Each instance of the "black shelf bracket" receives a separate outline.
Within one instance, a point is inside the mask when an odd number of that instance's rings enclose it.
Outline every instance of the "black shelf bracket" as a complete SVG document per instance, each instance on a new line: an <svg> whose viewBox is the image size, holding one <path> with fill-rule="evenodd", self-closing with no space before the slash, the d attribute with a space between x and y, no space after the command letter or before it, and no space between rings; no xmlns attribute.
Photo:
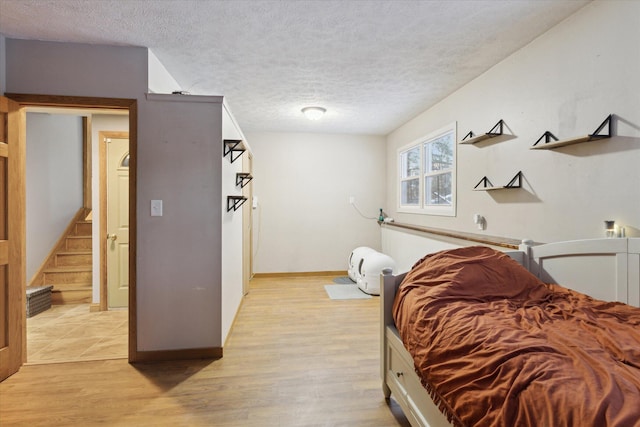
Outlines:
<svg viewBox="0 0 640 427"><path fill-rule="evenodd" d="M503 187L505 188L521 188L522 174L520 170L509 182L508 184Z"/></svg>
<svg viewBox="0 0 640 427"><path fill-rule="evenodd" d="M485 134L488 135L492 137L499 136L503 134L503 128L504 122L501 118L491 130Z"/></svg>
<svg viewBox="0 0 640 427"><path fill-rule="evenodd" d="M480 188L493 188L493 185L487 177L488 176L484 176L474 187L474 189L477 189L482 183L482 187Z"/></svg>
<svg viewBox="0 0 640 427"><path fill-rule="evenodd" d="M239 208L246 202L247 198L248 197L240 196L227 196L227 212L231 211L231 210L235 211Z"/></svg>
<svg viewBox="0 0 640 427"><path fill-rule="evenodd" d="M474 131L469 131L464 137L461 141L465 141L465 140L473 138L476 135L472 132Z"/></svg>
<svg viewBox="0 0 640 427"><path fill-rule="evenodd" d="M246 173L242 172L240 173L236 173L236 186L239 186L238 185L242 188L250 182L253 178L250 173Z"/></svg>
<svg viewBox="0 0 640 427"><path fill-rule="evenodd" d="M546 131L533 145L534 146L536 146L544 137L545 143L549 143L553 138L554 141L558 141L558 138L553 135L550 131Z"/></svg>
<svg viewBox="0 0 640 427"><path fill-rule="evenodd" d="M230 159L231 163L232 163L243 154L246 150L242 143L242 140L229 140L225 139L223 142L223 157L230 153Z"/></svg>
<svg viewBox="0 0 640 427"><path fill-rule="evenodd" d="M611 136L611 126L612 114L609 114L607 117L598 127L593 133L588 135L590 140L610 138ZM603 134L601 133L606 126L607 128L607 133Z"/></svg>

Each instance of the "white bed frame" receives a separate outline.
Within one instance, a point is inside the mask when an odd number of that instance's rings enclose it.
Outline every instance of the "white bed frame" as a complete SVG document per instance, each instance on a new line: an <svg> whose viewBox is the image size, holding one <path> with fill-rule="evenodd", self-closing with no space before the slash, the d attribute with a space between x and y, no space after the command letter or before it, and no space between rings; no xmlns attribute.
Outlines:
<svg viewBox="0 0 640 427"><path fill-rule="evenodd" d="M640 238L612 238L569 241L533 246L532 241L522 241L518 251L504 251L543 281L557 283L602 300L623 302L640 308ZM386 399L393 395L413 427L438 427L451 425L437 407L421 384L419 377L415 372L413 360L400 339L392 317L392 307L396 291L407 272L393 276L391 269L384 269L381 278L381 372L383 393Z"/></svg>

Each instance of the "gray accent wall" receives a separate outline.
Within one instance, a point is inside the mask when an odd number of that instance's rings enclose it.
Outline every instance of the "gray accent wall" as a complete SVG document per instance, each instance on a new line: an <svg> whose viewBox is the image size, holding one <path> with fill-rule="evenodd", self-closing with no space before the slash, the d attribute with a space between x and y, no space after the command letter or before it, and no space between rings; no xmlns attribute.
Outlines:
<svg viewBox="0 0 640 427"><path fill-rule="evenodd" d="M186 97L178 101L156 98L148 101L148 53L146 48L62 43L7 39L6 92L136 99L138 111L137 230L137 334L139 351L154 351L222 347L221 306L221 212L222 98L195 101L196 97ZM151 217L149 205L152 199L164 199L164 217Z"/></svg>

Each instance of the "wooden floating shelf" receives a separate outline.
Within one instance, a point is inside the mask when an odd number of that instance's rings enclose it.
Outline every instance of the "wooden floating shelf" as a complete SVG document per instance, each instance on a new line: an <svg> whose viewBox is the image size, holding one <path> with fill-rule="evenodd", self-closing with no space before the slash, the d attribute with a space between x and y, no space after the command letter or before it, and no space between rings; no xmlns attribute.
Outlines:
<svg viewBox="0 0 640 427"><path fill-rule="evenodd" d="M610 138L611 136L611 121L613 116L611 113L593 133L585 136L576 137L562 140L558 140L551 132L547 131L529 148L535 150L544 149L552 149L579 143ZM537 144L545 138L545 143L537 146ZM607 127L607 133L601 133L605 126Z"/></svg>
<svg viewBox="0 0 640 427"><path fill-rule="evenodd" d="M0 142L0 157L8 157L8 144L4 143L5 142Z"/></svg>
<svg viewBox="0 0 640 427"><path fill-rule="evenodd" d="M493 191L509 189L513 189L520 188L519 186L503 186L501 187L490 187L474 189L473 191Z"/></svg>
<svg viewBox="0 0 640 427"><path fill-rule="evenodd" d="M521 170L504 186L494 186L486 176L481 179L476 185L472 191L492 191L521 188L522 174ZM482 187L478 188L482 183Z"/></svg>
<svg viewBox="0 0 640 427"><path fill-rule="evenodd" d="M503 128L504 122L501 118L494 126L489 132L479 135L474 136L473 132L471 130L458 144L475 144L481 141L503 135Z"/></svg>
<svg viewBox="0 0 640 427"><path fill-rule="evenodd" d="M595 139L588 135L586 136L578 137L569 139L552 142L546 143L543 145L537 145L529 148L535 150L538 149L551 149L560 147L589 141ZM601 137L596 139L602 139Z"/></svg>
<svg viewBox="0 0 640 427"><path fill-rule="evenodd" d="M475 144L484 140L489 139L495 137L495 135L483 134L481 135L475 136L468 139L463 139L465 140L460 141L460 144Z"/></svg>

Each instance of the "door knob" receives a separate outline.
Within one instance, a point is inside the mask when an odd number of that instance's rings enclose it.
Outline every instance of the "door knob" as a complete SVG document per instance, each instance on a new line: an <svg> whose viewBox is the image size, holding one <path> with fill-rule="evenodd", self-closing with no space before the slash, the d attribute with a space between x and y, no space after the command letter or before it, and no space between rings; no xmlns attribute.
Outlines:
<svg viewBox="0 0 640 427"><path fill-rule="evenodd" d="M107 239L113 241L117 240L117 234L107 234Z"/></svg>

